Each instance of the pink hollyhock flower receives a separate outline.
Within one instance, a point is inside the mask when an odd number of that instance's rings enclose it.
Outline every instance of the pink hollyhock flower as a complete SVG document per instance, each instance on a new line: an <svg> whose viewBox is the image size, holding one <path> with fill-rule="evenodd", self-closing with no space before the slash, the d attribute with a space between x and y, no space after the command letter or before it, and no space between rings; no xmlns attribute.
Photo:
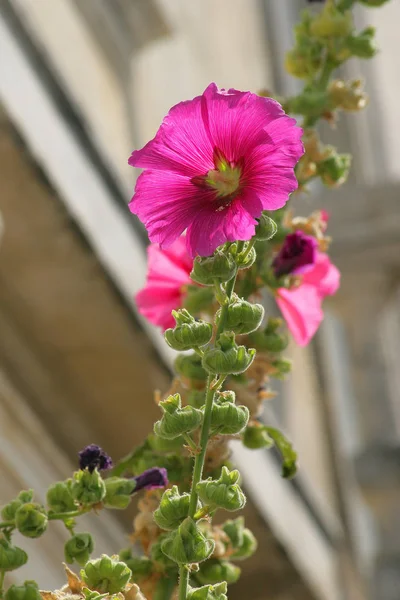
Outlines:
<svg viewBox="0 0 400 600"><path fill-rule="evenodd" d="M136 300L139 311L150 322L165 329L175 326L175 322L171 314L171 310L181 308L185 293L184 289L187 284L192 283L189 275L192 269L193 261L187 253L185 239L181 237L174 241L168 249L162 251L158 245L149 245L148 250L148 271L146 285L136 296Z"/></svg>
<svg viewBox="0 0 400 600"><path fill-rule="evenodd" d="M150 240L167 249L186 229L187 248L190 255L209 256L220 245L228 241L249 240L255 233L256 220L263 210L274 210L282 207L298 185L293 169L304 151L301 141L302 130L296 126L296 120L288 117L276 101L247 92L219 90L213 82L202 95L174 106L164 120L154 139L140 150L133 152L129 160L130 165L145 169L138 179L134 195L130 203L130 210L140 218L147 228Z"/></svg>
<svg viewBox="0 0 400 600"><path fill-rule="evenodd" d="M282 246L271 264L276 277L280 277L287 274L301 274L313 268L317 258L317 240L313 237L305 234L301 231L297 231L287 235Z"/></svg>
<svg viewBox="0 0 400 600"><path fill-rule="evenodd" d="M277 291L276 301L297 344L301 346L307 345L317 330L323 319L322 302L325 297L333 294L338 290L340 279L340 271L331 263L329 258L326 254L318 253L314 267L303 275L301 283L298 287L290 289L280 288Z"/></svg>

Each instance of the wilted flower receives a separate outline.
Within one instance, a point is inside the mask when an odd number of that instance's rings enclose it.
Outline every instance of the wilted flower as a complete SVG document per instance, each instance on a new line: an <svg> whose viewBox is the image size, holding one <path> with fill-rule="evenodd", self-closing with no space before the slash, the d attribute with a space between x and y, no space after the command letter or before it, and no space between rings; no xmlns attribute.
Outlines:
<svg viewBox="0 0 400 600"><path fill-rule="evenodd" d="M138 179L130 208L145 224L152 242L160 243L162 247L168 247L187 229L186 241L189 255L210 256L216 248L227 241L249 240L254 234L257 221L263 210L274 210L283 207L289 196L298 186L293 168L303 153L301 138L302 130L296 126L296 121L285 114L280 104L270 98L261 97L249 92L219 90L213 82L202 95L173 107L163 122L155 137L142 149L132 153L128 164L146 169Z"/></svg>
<svg viewBox="0 0 400 600"><path fill-rule="evenodd" d="M113 466L112 460L102 448L95 444L91 444L86 446L83 450L79 452L79 466L81 470L85 470L87 468L92 473L96 468L100 471L109 469Z"/></svg>
<svg viewBox="0 0 400 600"><path fill-rule="evenodd" d="M181 308L185 294L185 286L191 283L190 274L193 265L193 261L189 256L186 249L185 238L181 237L174 241L169 248L162 250L155 244L148 246L148 271L146 285L136 296L136 300L139 312L152 323L166 329L174 326L175 322L171 310Z"/></svg>
<svg viewBox="0 0 400 600"><path fill-rule="evenodd" d="M136 486L133 491L133 494L143 489L149 490L153 489L166 487L168 485L168 481L167 470L164 468L155 467L149 469L145 471L141 474L132 478L136 481Z"/></svg>
<svg viewBox="0 0 400 600"><path fill-rule="evenodd" d="M311 269L316 260L317 254L317 240L313 237L305 234L301 231L297 231L292 234L287 235L283 244L277 255L273 261L272 265L276 278L288 274L299 274Z"/></svg>

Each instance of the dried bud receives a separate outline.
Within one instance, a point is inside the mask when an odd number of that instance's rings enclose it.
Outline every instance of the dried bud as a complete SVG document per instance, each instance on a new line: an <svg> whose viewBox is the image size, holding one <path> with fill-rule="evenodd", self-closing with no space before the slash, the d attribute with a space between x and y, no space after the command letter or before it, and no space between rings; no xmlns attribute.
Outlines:
<svg viewBox="0 0 400 600"><path fill-rule="evenodd" d="M214 585L207 585L200 588L190 588L188 592L187 599L190 600L227 600L227 582L222 582Z"/></svg>
<svg viewBox="0 0 400 600"><path fill-rule="evenodd" d="M229 585L235 583L239 578L241 571L241 569L228 561L216 559L213 558L201 565L199 570L196 574L196 580L203 584L217 584L222 581L224 581Z"/></svg>
<svg viewBox="0 0 400 600"><path fill-rule="evenodd" d="M353 24L351 11L341 12L335 7L333 3L326 3L324 9L318 14L314 18L310 26L310 30L312 35L319 39L333 38L338 37L345 37L349 35L353 28Z"/></svg>
<svg viewBox="0 0 400 600"><path fill-rule="evenodd" d="M67 563L72 564L74 561L83 566L87 563L94 548L94 545L92 537L89 533L80 533L72 536L65 544L64 549L65 559Z"/></svg>
<svg viewBox="0 0 400 600"><path fill-rule="evenodd" d="M166 537L161 546L162 552L169 558L179 564L189 564L202 562L208 558L212 553L215 546L215 542L205 537L193 519L187 517L176 530L172 532Z"/></svg>
<svg viewBox="0 0 400 600"><path fill-rule="evenodd" d="M196 321L185 308L177 311L171 311L176 323L175 329L167 329L164 334L165 339L170 347L176 350L181 351L192 349L203 346L209 343L212 337L212 325L204 321Z"/></svg>
<svg viewBox="0 0 400 600"><path fill-rule="evenodd" d="M226 332L221 335L216 343L216 347L206 351L203 357L202 363L205 370L213 374L239 374L245 371L253 361L255 356L255 349L248 349L244 346L237 346L235 342L235 337L233 332Z"/></svg>
<svg viewBox="0 0 400 600"><path fill-rule="evenodd" d="M211 426L217 433L230 435L237 434L243 430L249 419L249 409L245 406L238 406L233 402L231 400L231 394L227 395L224 391L223 393L218 393L213 403L211 421Z"/></svg>
<svg viewBox="0 0 400 600"><path fill-rule="evenodd" d="M81 571L81 575L82 579L89 589L97 591L101 593L116 594L123 590L133 574L124 562L120 562L116 558L102 555L101 558L89 561Z"/></svg>
<svg viewBox="0 0 400 600"><path fill-rule="evenodd" d="M188 433L198 428L202 421L203 415L202 411L191 406L181 407L181 398L179 394L175 394L170 396L159 404L163 412L162 418L154 424L154 431L160 438L173 439L185 433Z"/></svg>
<svg viewBox="0 0 400 600"><path fill-rule="evenodd" d="M193 281L206 286L212 286L216 283L224 283L230 280L235 275L236 269L236 265L232 255L224 253L217 249L213 256L207 257L196 257L193 264L193 269L190 275Z"/></svg>
<svg viewBox="0 0 400 600"><path fill-rule="evenodd" d="M184 354L180 354L176 359L174 365L176 371L183 376L189 379L192 379L202 381L207 379L207 375L206 371L202 368L202 361L201 357L197 354L193 353L188 355Z"/></svg>
<svg viewBox="0 0 400 600"><path fill-rule="evenodd" d="M160 505L153 515L155 521L160 528L168 530L173 530L177 528L188 515L190 499L190 495L187 493L180 494L177 486L173 486L172 488L165 491L160 501Z"/></svg>
<svg viewBox="0 0 400 600"><path fill-rule="evenodd" d="M113 465L112 460L108 454L99 446L95 444L91 444L86 446L83 450L79 452L79 466L81 470L87 469L92 473L96 468L100 471L110 469Z"/></svg>
<svg viewBox="0 0 400 600"><path fill-rule="evenodd" d="M11 585L4 596L5 600L42 600L37 583L34 581L25 581L24 584L19 586L15 585Z"/></svg>
<svg viewBox="0 0 400 600"><path fill-rule="evenodd" d="M368 97L362 90L362 81L358 80L351 81L350 83L345 83L340 80L333 80L328 87L328 91L332 104L336 107L346 111L359 111L366 107L368 101Z"/></svg>
<svg viewBox="0 0 400 600"><path fill-rule="evenodd" d="M348 37L346 41L346 46L353 56L366 59L371 58L377 53L378 49L375 40L375 27L368 27L359 34L355 36L353 35Z"/></svg>
<svg viewBox="0 0 400 600"><path fill-rule="evenodd" d="M87 468L87 470L75 472L72 479L71 492L74 499L76 501L81 505L89 505L96 504L102 501L106 493L106 489L104 481L96 468L92 473Z"/></svg>
<svg viewBox="0 0 400 600"><path fill-rule="evenodd" d="M14 546L4 538L0 538L0 571L11 571L19 568L25 564L28 560L28 556L25 551L18 547Z"/></svg>
<svg viewBox="0 0 400 600"><path fill-rule="evenodd" d="M235 294L226 311L225 324L225 328L237 334L248 334L257 329L260 325L264 316L264 309L262 305L258 304L254 304L240 298ZM216 325L219 323L222 309L219 309L216 315Z"/></svg>
<svg viewBox="0 0 400 600"><path fill-rule="evenodd" d="M15 524L20 533L27 537L34 538L40 537L47 529L48 521L47 513L44 507L36 503L28 503L23 505L16 511L15 518Z"/></svg>
<svg viewBox="0 0 400 600"><path fill-rule="evenodd" d="M255 230L255 236L257 240L262 241L266 241L272 238L276 234L278 227L274 220L265 213L267 212L262 212L262 213L258 220L258 224Z"/></svg>
<svg viewBox="0 0 400 600"><path fill-rule="evenodd" d="M242 439L244 446L251 449L270 448L275 444L266 431L266 428L258 422L254 422L246 427Z"/></svg>
<svg viewBox="0 0 400 600"><path fill-rule="evenodd" d="M127 508L131 500L131 496L135 488L135 480L116 477L111 477L105 480L106 493L103 500L105 506L109 508L122 509Z"/></svg>
<svg viewBox="0 0 400 600"><path fill-rule="evenodd" d="M246 499L238 483L240 475L238 470L230 471L223 465L220 477L217 481L210 478L199 482L195 488L201 500L205 505L217 508L222 508L229 511L235 511L241 509L245 505Z"/></svg>
<svg viewBox="0 0 400 600"><path fill-rule="evenodd" d="M33 490L23 490L18 494L17 498L12 501L6 505L2 507L1 512L1 516L4 521L14 521L16 512L18 508L24 504L32 501L34 493Z"/></svg>
<svg viewBox="0 0 400 600"><path fill-rule="evenodd" d="M351 155L347 154L339 154L332 150L329 156L318 164L318 172L324 184L328 187L337 187L343 184L347 179L349 174L351 163Z"/></svg>
<svg viewBox="0 0 400 600"><path fill-rule="evenodd" d="M64 482L57 482L51 485L47 491L47 495L46 496L49 509L54 512L58 512L62 513L76 510L77 506L73 498L71 491L72 480L69 480Z"/></svg>

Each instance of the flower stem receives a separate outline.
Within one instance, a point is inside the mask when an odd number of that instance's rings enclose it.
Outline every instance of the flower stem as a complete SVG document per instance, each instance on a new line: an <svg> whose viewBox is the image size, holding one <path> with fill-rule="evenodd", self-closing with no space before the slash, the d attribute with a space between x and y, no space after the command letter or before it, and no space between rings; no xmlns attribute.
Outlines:
<svg viewBox="0 0 400 600"><path fill-rule="evenodd" d="M0 598L1 600L4 596L4 586L5 572L4 570L0 570Z"/></svg>
<svg viewBox="0 0 400 600"><path fill-rule="evenodd" d="M0 524L0 529L5 528L14 527L15 525L13 521L6 521L1 523Z"/></svg>
<svg viewBox="0 0 400 600"><path fill-rule="evenodd" d="M189 581L189 571L186 565L180 565L179 591L179 600L186 600L187 596L188 587Z"/></svg>
<svg viewBox="0 0 400 600"><path fill-rule="evenodd" d="M90 511L92 507L86 507L88 508L81 509L74 511L62 513L51 513L48 515L48 519L51 520L64 520L80 516Z"/></svg>

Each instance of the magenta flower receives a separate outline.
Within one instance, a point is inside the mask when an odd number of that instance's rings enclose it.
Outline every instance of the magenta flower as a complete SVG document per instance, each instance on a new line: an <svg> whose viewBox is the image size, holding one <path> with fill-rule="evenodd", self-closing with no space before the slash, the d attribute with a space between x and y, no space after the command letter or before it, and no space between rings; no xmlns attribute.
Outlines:
<svg viewBox="0 0 400 600"><path fill-rule="evenodd" d="M164 120L154 139L140 150L133 152L129 160L130 165L145 169L138 179L129 209L140 218L147 228L151 241L167 248L186 230L187 249L190 255L208 256L220 245L228 241L249 240L255 233L256 220L263 210L274 210L283 207L290 194L298 187L293 168L304 152L301 140L302 130L296 126L296 120L288 117L276 101L247 92L219 90L212 82L201 96L174 106Z"/></svg>
<svg viewBox="0 0 400 600"><path fill-rule="evenodd" d="M136 300L139 311L150 322L165 329L175 326L175 321L171 314L171 310L180 308L183 303L186 286L191 283L190 274L193 265L193 261L189 256L186 249L185 238L181 237L174 241L168 249L163 250L157 245L149 245L148 250L148 271L146 285L136 296Z"/></svg>
<svg viewBox="0 0 400 600"><path fill-rule="evenodd" d="M301 284L293 289L279 288L277 292L276 301L297 344L303 346L307 345L317 330L323 319L322 302L325 297L333 294L337 291L340 281L340 271L331 263L329 258L326 254L318 253L316 262L313 268L303 275Z"/></svg>
<svg viewBox="0 0 400 600"><path fill-rule="evenodd" d="M300 274L312 269L317 257L317 240L313 237L305 234L301 231L297 231L287 235L282 246L273 261L272 266L275 276L280 277L287 274Z"/></svg>

